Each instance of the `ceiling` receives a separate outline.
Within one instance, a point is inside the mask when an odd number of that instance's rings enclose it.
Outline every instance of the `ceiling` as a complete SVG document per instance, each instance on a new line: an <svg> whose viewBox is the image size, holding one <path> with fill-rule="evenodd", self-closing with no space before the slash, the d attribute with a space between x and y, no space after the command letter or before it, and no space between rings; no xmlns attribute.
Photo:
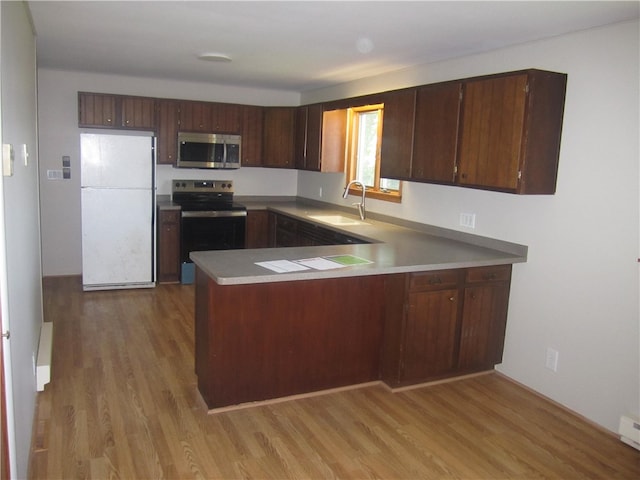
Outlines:
<svg viewBox="0 0 640 480"><path fill-rule="evenodd" d="M275 2L267 1L70 1L28 1L36 33L38 66L47 68L215 83L303 92L409 67L486 51L590 28L638 18L640 2L584 1L409 1L350 1ZM200 61L196 55L207 52L227 54L232 62Z"/></svg>

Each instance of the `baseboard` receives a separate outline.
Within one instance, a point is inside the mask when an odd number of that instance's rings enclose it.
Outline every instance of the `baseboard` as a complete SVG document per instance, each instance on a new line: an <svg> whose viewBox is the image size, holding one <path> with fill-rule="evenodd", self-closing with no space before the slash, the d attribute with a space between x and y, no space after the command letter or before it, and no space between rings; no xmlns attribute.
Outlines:
<svg viewBox="0 0 640 480"><path fill-rule="evenodd" d="M46 384L50 383L51 375L52 345L53 343L53 322L43 322L41 328L36 368L36 375L37 391L43 391Z"/></svg>
<svg viewBox="0 0 640 480"><path fill-rule="evenodd" d="M581 420L608 436L618 438L618 434L601 425L581 414L558 402L545 395L497 370L495 373L505 379L513 383L535 395Z"/></svg>

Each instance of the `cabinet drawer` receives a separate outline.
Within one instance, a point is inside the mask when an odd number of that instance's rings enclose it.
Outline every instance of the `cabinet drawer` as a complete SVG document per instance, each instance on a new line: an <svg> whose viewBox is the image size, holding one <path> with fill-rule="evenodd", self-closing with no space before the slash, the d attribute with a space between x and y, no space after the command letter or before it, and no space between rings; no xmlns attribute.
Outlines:
<svg viewBox="0 0 640 480"><path fill-rule="evenodd" d="M159 221L161 224L178 223L180 222L180 214L181 214L180 210L160 210Z"/></svg>
<svg viewBox="0 0 640 480"><path fill-rule="evenodd" d="M511 264L507 265L502 265L483 267L471 268L467 269L466 278L466 282L469 283L490 282L497 281L495 282L509 281L511 276Z"/></svg>
<svg viewBox="0 0 640 480"><path fill-rule="evenodd" d="M285 216L279 215L276 218L276 222L278 229L287 230L291 232L297 232L298 222L295 220Z"/></svg>
<svg viewBox="0 0 640 480"><path fill-rule="evenodd" d="M415 273L410 274L409 285L410 291L437 290L447 288L457 287L459 280L459 270L441 270L439 271L435 271Z"/></svg>

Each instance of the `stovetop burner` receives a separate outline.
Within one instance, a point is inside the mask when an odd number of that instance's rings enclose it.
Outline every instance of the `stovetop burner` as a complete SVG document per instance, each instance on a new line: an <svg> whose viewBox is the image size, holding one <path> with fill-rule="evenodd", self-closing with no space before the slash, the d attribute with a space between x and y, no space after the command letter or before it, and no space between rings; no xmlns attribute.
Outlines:
<svg viewBox="0 0 640 480"><path fill-rule="evenodd" d="M233 202L234 189L232 180L174 180L172 184L172 201L181 206L183 211L205 211L209 210L214 211L241 211L246 210L245 206Z"/></svg>

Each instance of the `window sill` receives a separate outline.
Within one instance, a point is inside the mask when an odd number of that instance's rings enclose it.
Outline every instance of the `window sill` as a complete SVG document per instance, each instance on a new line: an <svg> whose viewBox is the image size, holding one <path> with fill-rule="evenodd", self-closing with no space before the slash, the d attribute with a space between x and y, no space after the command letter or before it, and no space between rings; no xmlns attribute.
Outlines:
<svg viewBox="0 0 640 480"><path fill-rule="evenodd" d="M401 203L402 197L399 192L384 192L376 190L368 189L366 191L366 198L370 198L378 200L387 201L397 203ZM362 190L360 189L349 188L349 194L360 197L362 196Z"/></svg>

